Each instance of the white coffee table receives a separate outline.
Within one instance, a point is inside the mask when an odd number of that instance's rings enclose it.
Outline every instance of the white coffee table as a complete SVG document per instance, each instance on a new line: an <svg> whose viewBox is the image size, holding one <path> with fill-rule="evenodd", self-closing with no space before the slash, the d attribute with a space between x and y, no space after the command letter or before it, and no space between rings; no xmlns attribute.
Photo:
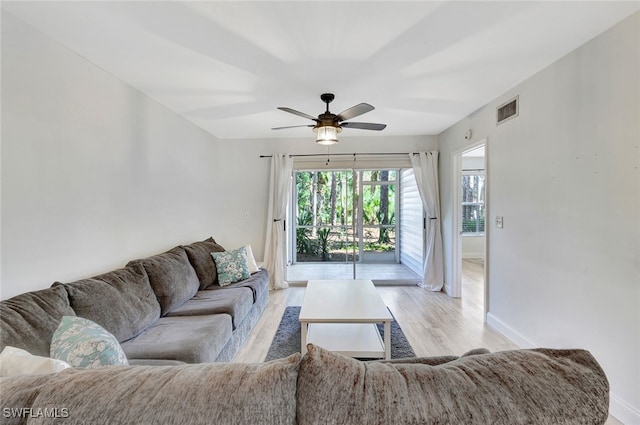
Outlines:
<svg viewBox="0 0 640 425"><path fill-rule="evenodd" d="M390 323L393 317L377 292L371 280L309 280L307 285L299 319L301 326L301 352L305 355L307 343L313 343L331 351L352 357L375 358L390 359ZM376 328L376 323L384 323L384 340L383 342Z"/></svg>

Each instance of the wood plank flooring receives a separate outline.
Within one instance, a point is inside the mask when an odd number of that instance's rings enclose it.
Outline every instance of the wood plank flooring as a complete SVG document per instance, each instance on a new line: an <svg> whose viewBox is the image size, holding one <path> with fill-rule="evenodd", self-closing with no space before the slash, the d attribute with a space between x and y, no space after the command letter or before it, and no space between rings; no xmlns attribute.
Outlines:
<svg viewBox="0 0 640 425"><path fill-rule="evenodd" d="M441 292L436 293L425 290L417 286L378 286L378 291L402 328L417 356L430 356L448 354L460 355L473 348L483 347L493 351L497 351L517 348L517 346L496 331L486 325L483 320L483 267L480 261L463 261L463 297L456 300ZM234 362L263 362L286 306L302 304L305 287L291 287L284 290L271 291L269 302L261 318L254 328L244 346L235 357Z"/></svg>
<svg viewBox="0 0 640 425"><path fill-rule="evenodd" d="M416 286L377 286L379 293L399 323L417 356L432 356L448 354L460 355L471 349L483 347L493 352L518 348L514 343L484 323L483 316L483 285L484 277L482 260L464 260L462 274L462 298L454 299L441 292L436 293L428 291ZM285 307L292 305L302 305L305 287L291 287L283 290L270 291L268 304L262 316L250 334L245 344L235 357L234 362L254 363L263 362L279 324ZM617 425L621 423L611 416L605 425Z"/></svg>

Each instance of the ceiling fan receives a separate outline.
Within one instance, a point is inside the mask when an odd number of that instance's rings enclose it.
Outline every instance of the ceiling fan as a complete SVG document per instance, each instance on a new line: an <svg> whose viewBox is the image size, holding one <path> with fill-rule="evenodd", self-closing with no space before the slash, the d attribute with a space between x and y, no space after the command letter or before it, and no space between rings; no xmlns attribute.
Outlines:
<svg viewBox="0 0 640 425"><path fill-rule="evenodd" d="M371 105L366 103L361 103L345 110L337 115L329 112L329 105L334 99L334 94L326 93L320 96L322 101L326 104L326 111L316 118L308 114L286 107L278 107L280 110L312 120L316 124L289 126L272 128L272 130L276 130L301 127L312 127L317 134L316 142L323 145L330 145L338 143L337 134L341 132L343 127L350 128L380 131L386 127L386 124L358 122L347 122L345 121L376 109Z"/></svg>

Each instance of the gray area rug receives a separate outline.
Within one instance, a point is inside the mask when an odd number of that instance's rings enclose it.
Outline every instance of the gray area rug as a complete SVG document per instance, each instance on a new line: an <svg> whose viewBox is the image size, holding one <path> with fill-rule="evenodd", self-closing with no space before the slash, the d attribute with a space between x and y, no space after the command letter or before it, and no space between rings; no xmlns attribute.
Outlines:
<svg viewBox="0 0 640 425"><path fill-rule="evenodd" d="M286 308L266 357L265 361L286 357L300 351L301 328L298 319L301 307L299 306L290 306ZM398 323L395 320L390 323L391 333L391 358L394 359L398 358L415 357L415 354ZM381 336L384 337L383 324L378 324L377 326Z"/></svg>

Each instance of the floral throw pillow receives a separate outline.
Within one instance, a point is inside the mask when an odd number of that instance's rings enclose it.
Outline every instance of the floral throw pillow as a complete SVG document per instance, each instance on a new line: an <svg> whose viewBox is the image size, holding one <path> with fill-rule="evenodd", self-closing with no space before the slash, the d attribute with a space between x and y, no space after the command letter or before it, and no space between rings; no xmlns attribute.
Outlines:
<svg viewBox="0 0 640 425"><path fill-rule="evenodd" d="M221 252L212 252L211 254L216 264L218 279L220 286L225 286L231 283L246 279L251 276L247 260L247 255L245 247L242 247L238 249Z"/></svg>
<svg viewBox="0 0 640 425"><path fill-rule="evenodd" d="M91 368L110 365L128 365L128 361L124 352L117 339L110 333L94 322L84 318L75 316L63 316L60 324L54 333L52 338L50 352L51 358L62 360L74 367L80 367Z"/></svg>

